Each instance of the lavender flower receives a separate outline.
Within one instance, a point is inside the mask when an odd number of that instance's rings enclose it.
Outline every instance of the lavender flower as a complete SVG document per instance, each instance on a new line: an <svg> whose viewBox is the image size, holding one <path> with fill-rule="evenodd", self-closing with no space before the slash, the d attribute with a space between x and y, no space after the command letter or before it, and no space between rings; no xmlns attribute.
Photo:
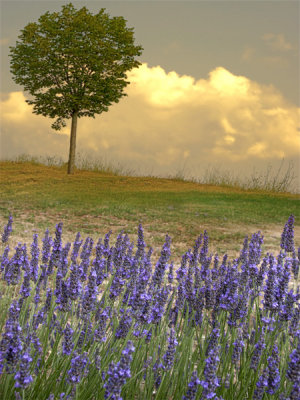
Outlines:
<svg viewBox="0 0 300 400"><path fill-rule="evenodd" d="M202 399L209 399L213 398L216 394L216 390L219 385L219 379L216 374L218 368L218 364L220 360L219 355L220 350L220 346L216 346L209 351L208 357L205 362L204 375L205 379L199 382L203 388L202 395Z"/></svg>
<svg viewBox="0 0 300 400"><path fill-rule="evenodd" d="M165 272L166 266L169 259L171 253L170 250L171 239L167 234L166 236L166 240L164 244L162 249L160 258L156 265L154 273L152 279L154 285L158 288L161 286Z"/></svg>
<svg viewBox="0 0 300 400"><path fill-rule="evenodd" d="M9 311L9 315L5 325L5 330L2 336L2 339L0 343L0 355L1 365L3 362L5 366L8 373L12 373L16 372L16 366L20 359L23 348L22 340L21 339L22 329L19 324L19 320L20 308L18 303L15 299L11 305Z"/></svg>
<svg viewBox="0 0 300 400"><path fill-rule="evenodd" d="M83 297L81 310L83 319L89 318L88 317L88 315L92 312L95 307L95 303L97 296L96 277L97 277L96 273L94 269L91 269L89 276L88 281L87 287L85 289L85 293Z"/></svg>
<svg viewBox="0 0 300 400"><path fill-rule="evenodd" d="M12 215L10 215L8 221L7 225L5 226L4 231L2 235L2 243L6 243L8 240L9 236L12 231L12 224L13 220Z"/></svg>
<svg viewBox="0 0 300 400"><path fill-rule="evenodd" d="M148 318L148 323L150 323L159 324L164 313L165 307L169 293L169 287L164 287L160 289L159 290L155 296L155 301L151 311L151 315L149 319Z"/></svg>
<svg viewBox="0 0 300 400"><path fill-rule="evenodd" d="M82 239L80 242L80 233L79 231L76 235L76 236L75 240L73 244L73 248L71 256L71 260L73 264L76 264L76 260L78 256L79 250L82 243Z"/></svg>
<svg viewBox="0 0 300 400"><path fill-rule="evenodd" d="M135 349L131 341L128 341L126 347L122 352L122 356L120 361L116 364L113 362L110 363L109 368L107 373L108 377L107 382L103 385L105 389L104 399L117 400L123 399L120 397L122 386L126 383L126 379L131 377L130 366L132 359L131 355Z"/></svg>
<svg viewBox="0 0 300 400"><path fill-rule="evenodd" d="M206 356L208 356L211 350L217 346L219 337L220 337L220 329L218 328L214 328L211 333L209 339L208 345L206 351Z"/></svg>
<svg viewBox="0 0 300 400"><path fill-rule="evenodd" d="M291 336L295 336L297 332L297 329L299 325L300 317L300 304L297 304L297 306L294 310L290 323L289 328L289 333Z"/></svg>
<svg viewBox="0 0 300 400"><path fill-rule="evenodd" d="M274 257L270 254L269 261L270 263L268 273L268 277L265 288L264 300L263 302L265 309L272 311L273 311L277 310L279 305L275 298L275 288L277 281L277 272L274 263Z"/></svg>
<svg viewBox="0 0 300 400"><path fill-rule="evenodd" d="M38 236L36 233L33 237L33 242L31 246L31 260L30 264L31 270L31 278L36 284L38 277L38 267L39 255L38 240Z"/></svg>
<svg viewBox="0 0 300 400"><path fill-rule="evenodd" d="M62 353L66 355L70 355L71 354L74 347L73 341L72 338L74 332L71 328L69 324L68 323L64 331L64 338L62 346L63 346L63 350Z"/></svg>
<svg viewBox="0 0 300 400"><path fill-rule="evenodd" d="M172 283L174 278L173 271L173 262L172 262L169 267L168 282L171 284Z"/></svg>
<svg viewBox="0 0 300 400"><path fill-rule="evenodd" d="M0 272L5 271L6 271L7 274L7 270L9 263L9 259L8 254L10 249L7 245L1 258Z"/></svg>
<svg viewBox="0 0 300 400"><path fill-rule="evenodd" d="M265 347L264 338L264 328L262 328L258 343L255 346L251 361L250 366L251 369L256 370L258 367L259 362L261 357L262 351L266 346Z"/></svg>
<svg viewBox="0 0 300 400"><path fill-rule="evenodd" d="M290 263L287 259L284 266L285 267L281 269L281 275L278 270L278 275L280 275L278 281L278 285L275 292L275 296L276 300L279 305L282 305L282 302L287 293L288 285L290 277Z"/></svg>
<svg viewBox="0 0 300 400"><path fill-rule="evenodd" d="M152 370L154 374L154 383L156 390L157 390L160 385L161 381L161 370L163 366L161 362L160 361L160 356L161 348L159 344L158 348L158 352L157 359L152 368Z"/></svg>
<svg viewBox="0 0 300 400"><path fill-rule="evenodd" d="M294 384L288 399L286 400L299 400L300 396L300 386L299 382Z"/></svg>
<svg viewBox="0 0 300 400"><path fill-rule="evenodd" d="M268 385L268 381L267 376L268 374L267 369L265 369L262 374L259 378L256 384L256 386L252 399L255 400L261 400L265 391L265 390Z"/></svg>
<svg viewBox="0 0 300 400"><path fill-rule="evenodd" d="M182 398L182 400L195 400L198 388L197 387L201 382L197 376L197 372L195 370L192 374L192 376L191 380L188 385L188 389L186 395L185 394Z"/></svg>
<svg viewBox="0 0 300 400"><path fill-rule="evenodd" d="M71 367L68 371L68 377L67 379L71 384L75 384L79 383L83 376L88 363L87 353L85 351L85 353L78 355L75 352L71 362Z"/></svg>
<svg viewBox="0 0 300 400"><path fill-rule="evenodd" d="M22 357L21 360L18 372L15 375L15 387L19 387L23 389L25 389L33 380L33 379L29 372L30 368L30 364L32 361L32 359L28 353L29 352L25 352Z"/></svg>
<svg viewBox="0 0 300 400"><path fill-rule="evenodd" d="M276 393L279 388L280 385L279 360L278 348L275 344L272 351L272 356L268 358L268 386L266 390L267 393L272 395Z"/></svg>
<svg viewBox="0 0 300 400"><path fill-rule="evenodd" d="M168 342L169 342L167 350L164 356L163 355L164 365L164 369L166 370L170 370L172 367L174 360L176 349L177 344L178 346L178 341L177 341L175 336L175 332L174 328L171 328L170 333L170 337L169 335Z"/></svg>
<svg viewBox="0 0 300 400"><path fill-rule="evenodd" d="M15 249L16 250L15 254L11 260L8 265L8 267L5 272L4 278L10 286L11 285L17 285L19 282L21 275L21 267L23 266L24 258L24 251L22 246L19 242L18 245Z"/></svg>
<svg viewBox="0 0 300 400"><path fill-rule="evenodd" d="M285 301L280 312L280 320L283 321L288 321L292 319L293 315L293 305L296 300L297 296L293 294L293 289L291 289L287 295L285 299Z"/></svg>
<svg viewBox="0 0 300 400"><path fill-rule="evenodd" d="M228 319L228 325L231 326L236 326L237 324L237 320L243 320L246 316L248 312L248 303L250 291L249 284L249 282L246 287L244 292L237 296L237 304L233 311L230 312L230 315Z"/></svg>
<svg viewBox="0 0 300 400"><path fill-rule="evenodd" d="M147 268L143 268L140 272L140 274L138 280L136 284L133 288L131 297L128 303L132 308L132 309L137 317L139 316L144 304L146 300L150 299L146 292L146 288L150 278L151 274Z"/></svg>
<svg viewBox="0 0 300 400"><path fill-rule="evenodd" d="M238 332L238 336L237 340L233 343L232 362L233 364L237 365L238 362L243 349L245 346L244 342L242 339L242 331L239 327Z"/></svg>
<svg viewBox="0 0 300 400"><path fill-rule="evenodd" d="M62 235L62 227L63 225L60 221L60 223L56 225L55 239L54 240L52 252L50 258L49 264L47 272L48 275L52 275L53 267L57 267L56 268L60 265L61 261L62 243L61 237Z"/></svg>
<svg viewBox="0 0 300 400"><path fill-rule="evenodd" d="M59 304L58 307L60 311L62 311L66 312L70 310L71 306L71 301L69 295L69 293L68 284L63 281L61 281L61 285L60 292L55 302Z"/></svg>
<svg viewBox="0 0 300 400"><path fill-rule="evenodd" d="M300 246L298 249L298 257L296 257L296 253L297 252L293 251L292 266L292 270L295 281L298 279L299 269L300 265L300 261L299 257L300 253Z"/></svg>
<svg viewBox="0 0 300 400"><path fill-rule="evenodd" d="M45 233L45 235L43 239L42 238L43 243L42 256L42 262L43 264L47 264L50 256L50 250L52 245L52 241L50 237L49 236L49 230L47 229Z"/></svg>
<svg viewBox="0 0 300 400"><path fill-rule="evenodd" d="M103 313L96 314L96 321L98 324L96 330L95 328L94 336L96 341L103 341L103 343L106 339L105 335L106 329L106 324L109 317L109 308L107 307L106 309L101 312Z"/></svg>
<svg viewBox="0 0 300 400"><path fill-rule="evenodd" d="M60 270L63 277L65 277L68 271L68 255L71 245L72 244L68 242L64 248L62 249L61 258Z"/></svg>
<svg viewBox="0 0 300 400"><path fill-rule="evenodd" d="M203 241L200 253L199 260L201 264L204 264L206 260L206 257L208 253L208 248L209 238L207 234L207 233L206 229L203 234Z"/></svg>
<svg viewBox="0 0 300 400"><path fill-rule="evenodd" d="M111 299L114 299L119 296L123 289L124 283L125 285L125 280L123 279L122 278L123 273L121 265L120 266L117 270L114 276L112 283L110 287L110 295L109 295Z"/></svg>
<svg viewBox="0 0 300 400"><path fill-rule="evenodd" d="M292 215L291 214L285 226L283 232L281 236L281 248L285 250L287 252L293 252L294 248L294 216Z"/></svg>
<svg viewBox="0 0 300 400"><path fill-rule="evenodd" d="M146 246L146 245L144 241L144 237L143 230L141 222L138 227L138 238L137 251L135 257L136 260L143 259L144 255L144 250Z"/></svg>
<svg viewBox="0 0 300 400"><path fill-rule="evenodd" d="M176 279L180 282L186 274L187 270L186 265L188 260L190 256L190 252L186 252L182 257L181 265L180 266L176 272Z"/></svg>
<svg viewBox="0 0 300 400"><path fill-rule="evenodd" d="M287 378L295 385L300 385L300 341L298 336L298 341L297 348L292 351L290 355L290 360L288 364L288 368L286 374Z"/></svg>
<svg viewBox="0 0 300 400"><path fill-rule="evenodd" d="M254 233L249 244L248 261L249 265L255 265L259 264L260 260L261 252L261 245L262 247L264 237L261 235L260 230L258 233Z"/></svg>
<svg viewBox="0 0 300 400"><path fill-rule="evenodd" d="M20 292L21 298L24 299L30 296L31 289L30 284L30 277L31 279L30 271L26 271L24 275L22 286Z"/></svg>
<svg viewBox="0 0 300 400"><path fill-rule="evenodd" d="M99 354L99 349L97 348L95 352L94 359L96 369L99 371L101 370L101 358Z"/></svg>
<svg viewBox="0 0 300 400"><path fill-rule="evenodd" d="M205 279L205 308L208 310L213 308L216 300L215 295L216 292L215 287L212 286L212 281L209 276L208 274Z"/></svg>
<svg viewBox="0 0 300 400"><path fill-rule="evenodd" d="M132 324L132 318L128 309L124 312L124 310L123 309L119 310L124 313L123 314L118 327L115 334L116 338L125 338L127 335L129 331Z"/></svg>
<svg viewBox="0 0 300 400"><path fill-rule="evenodd" d="M82 285L79 278L79 272L78 267L76 264L72 264L70 268L71 271L69 280L68 281L68 286L69 298L73 300L75 300L79 297L81 293Z"/></svg>

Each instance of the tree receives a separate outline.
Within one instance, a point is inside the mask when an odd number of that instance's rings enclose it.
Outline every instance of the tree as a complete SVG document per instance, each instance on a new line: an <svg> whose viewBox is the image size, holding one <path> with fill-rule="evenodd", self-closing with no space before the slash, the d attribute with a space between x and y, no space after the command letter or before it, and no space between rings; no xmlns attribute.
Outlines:
<svg viewBox="0 0 300 400"><path fill-rule="evenodd" d="M77 11L71 3L63 6L61 13L51 13L47 12L38 19L39 23L30 23L22 30L15 47L10 46L11 70L14 82L24 85L24 89L36 98L25 102L33 106L33 113L58 119L51 125L53 129L59 130L66 125L64 119L72 119L71 127L68 169L68 174L74 173L76 142L77 118L87 116L95 118L95 114L99 114L107 110L113 102L119 102L120 97L128 95L121 92L131 82L124 81L127 77L125 72L142 64L133 58L140 55L143 47L134 45L133 28L126 28L126 20L122 17L116 17L110 18L103 7L97 14L93 15L84 7Z"/></svg>

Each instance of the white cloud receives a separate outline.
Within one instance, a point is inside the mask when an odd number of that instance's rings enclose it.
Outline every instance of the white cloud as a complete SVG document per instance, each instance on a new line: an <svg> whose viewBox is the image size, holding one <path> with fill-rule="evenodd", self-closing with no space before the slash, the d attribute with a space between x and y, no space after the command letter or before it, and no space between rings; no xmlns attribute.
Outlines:
<svg viewBox="0 0 300 400"><path fill-rule="evenodd" d="M197 171L203 170L208 164L223 163L226 167L241 171L269 162L278 162L282 159L299 161L300 142L299 127L299 108L288 102L274 86L259 84L243 76L237 76L220 66L211 71L206 79L195 80L192 76L180 76L174 71L168 73L160 66L150 68L145 62L140 68L128 72L128 79L131 83L126 89L128 96L121 99L119 103L111 106L108 112L92 118L83 118L78 120L77 147L78 152L86 152L94 156L103 157L113 163L120 163L141 173L151 170L156 174L176 173L184 161L191 169L191 174L197 177ZM26 104L23 92L14 92L1 99L2 115L2 157L15 155L21 153L57 155L67 159L68 155L70 120L62 135L51 130L52 119L32 114L32 108Z"/></svg>

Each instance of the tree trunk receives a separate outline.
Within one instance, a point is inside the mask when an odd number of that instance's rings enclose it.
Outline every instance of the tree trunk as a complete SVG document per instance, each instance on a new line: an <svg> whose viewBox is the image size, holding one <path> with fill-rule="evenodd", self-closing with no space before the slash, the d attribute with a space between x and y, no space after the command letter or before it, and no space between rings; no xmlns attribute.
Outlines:
<svg viewBox="0 0 300 400"><path fill-rule="evenodd" d="M74 172L75 161L76 141L77 120L77 112L74 112L72 116L71 130L70 137L69 159L68 164L68 174L73 174Z"/></svg>

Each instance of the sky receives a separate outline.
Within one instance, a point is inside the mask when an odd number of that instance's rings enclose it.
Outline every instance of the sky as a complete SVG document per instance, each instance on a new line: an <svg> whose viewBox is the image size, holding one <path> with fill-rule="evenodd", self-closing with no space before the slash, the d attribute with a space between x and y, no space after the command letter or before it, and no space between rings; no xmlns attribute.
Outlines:
<svg viewBox="0 0 300 400"><path fill-rule="evenodd" d="M208 171L215 171L245 178L255 173L261 175L270 170L275 174L284 159L284 169L291 163L294 172L298 177L294 184L296 192L300 192L300 120L299 47L299 1L278 0L194 1L112 1L72 1L76 9L86 7L95 15L102 7L111 16L123 16L128 27L134 28L135 45L143 45L144 51L137 59L143 65L127 72L127 80L131 82L124 91L128 96L122 98L105 112L93 118L83 117L77 121L77 153L82 157L124 167L140 175L168 176L181 172L187 177L201 178ZM71 1L28 1L1 0L1 142L0 159L13 158L23 153L35 156L58 156L67 161L69 149L70 119L65 128L59 132L51 129L52 119L31 113L33 108L24 101L30 97L19 84L14 83L10 69L9 46L15 46L21 30L30 22L36 22L41 15L47 12L61 12L61 6Z"/></svg>

